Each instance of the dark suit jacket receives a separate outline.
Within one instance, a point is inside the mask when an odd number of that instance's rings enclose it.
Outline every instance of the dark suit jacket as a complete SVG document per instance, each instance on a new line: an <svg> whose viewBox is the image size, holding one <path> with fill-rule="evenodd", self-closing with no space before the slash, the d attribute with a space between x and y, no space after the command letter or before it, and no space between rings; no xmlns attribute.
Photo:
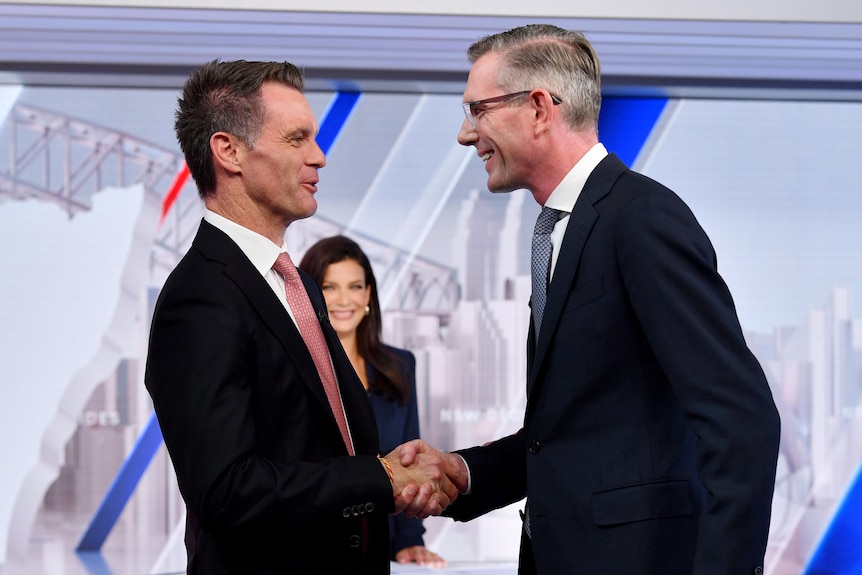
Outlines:
<svg viewBox="0 0 862 575"><path fill-rule="evenodd" d="M357 454L349 457L313 362L294 322L260 274L229 236L203 221L192 246L165 283L154 311L145 379L188 511L186 542L190 574L313 574L389 573L387 514L394 510L391 484L378 459L378 433L365 392L328 321L322 325L339 383ZM326 318L322 294L312 279L300 272L314 307Z"/></svg>
<svg viewBox="0 0 862 575"><path fill-rule="evenodd" d="M408 385L409 393L408 402L404 405L379 393L375 388L379 375L368 363L367 373L369 385L369 398L379 431L381 453L385 454L403 443L420 437L419 429L418 408L415 383L415 357L410 351L392 347L388 347L401 361L402 367L401 371ZM389 516L390 530L390 558L394 560L395 554L402 549L414 546L424 546L423 535L425 531L421 520L399 514Z"/></svg>
<svg viewBox="0 0 862 575"><path fill-rule="evenodd" d="M460 497L448 512L462 520L528 496L535 567L541 575L627 575L752 574L764 561L779 440L779 420L763 370L746 346L729 291L719 275L712 245L686 205L672 191L629 169L611 154L591 173L570 217L553 276L538 343L531 330L528 340L528 393L524 426L516 435L462 453L471 468L473 495Z"/></svg>

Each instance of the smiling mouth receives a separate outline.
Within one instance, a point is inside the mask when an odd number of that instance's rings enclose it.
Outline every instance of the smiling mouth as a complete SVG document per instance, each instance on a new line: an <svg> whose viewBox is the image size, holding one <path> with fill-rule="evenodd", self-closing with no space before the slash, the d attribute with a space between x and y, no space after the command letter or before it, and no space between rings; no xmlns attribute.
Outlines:
<svg viewBox="0 0 862 575"><path fill-rule="evenodd" d="M480 157L481 161L484 163L485 163L492 157L493 153L494 152L488 152L481 156Z"/></svg>

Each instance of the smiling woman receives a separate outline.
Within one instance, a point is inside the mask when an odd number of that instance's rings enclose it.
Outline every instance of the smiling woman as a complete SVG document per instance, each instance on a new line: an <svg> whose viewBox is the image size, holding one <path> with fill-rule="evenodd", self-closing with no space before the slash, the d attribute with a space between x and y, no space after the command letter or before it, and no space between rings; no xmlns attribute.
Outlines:
<svg viewBox="0 0 862 575"><path fill-rule="evenodd" d="M356 330L362 321L370 312L370 288L366 283L364 270L355 260L347 259L329 265L321 284L327 303L330 320L338 333L344 337L351 336L355 338ZM364 371L357 370L362 379L364 375ZM367 379L362 380L367 389Z"/></svg>
<svg viewBox="0 0 862 575"><path fill-rule="evenodd" d="M313 277L321 286L326 302L330 321L368 395L376 419L380 440L381 451L385 453L405 442L419 437L419 423L415 379L415 357L410 351L385 345L381 342L382 320L376 280L368 257L356 242L344 236L333 236L319 241L308 249L298 267ZM425 530L420 519L389 515L391 559L400 563L414 563L438 567L445 566L445 561L435 553L426 548L422 537Z"/></svg>

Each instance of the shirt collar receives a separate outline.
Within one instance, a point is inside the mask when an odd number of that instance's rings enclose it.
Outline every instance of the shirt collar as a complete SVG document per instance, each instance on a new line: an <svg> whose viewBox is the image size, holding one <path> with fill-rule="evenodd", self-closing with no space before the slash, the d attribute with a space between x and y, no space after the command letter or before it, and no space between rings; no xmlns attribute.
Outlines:
<svg viewBox="0 0 862 575"><path fill-rule="evenodd" d="M570 214L575 204L589 176L600 162L609 154L602 143L597 143L576 163L551 194L544 205Z"/></svg>
<svg viewBox="0 0 862 575"><path fill-rule="evenodd" d="M204 220L221 230L232 239L251 262L261 275L268 273L280 253L284 251L283 247L277 245L267 238L224 217L208 209L204 213Z"/></svg>

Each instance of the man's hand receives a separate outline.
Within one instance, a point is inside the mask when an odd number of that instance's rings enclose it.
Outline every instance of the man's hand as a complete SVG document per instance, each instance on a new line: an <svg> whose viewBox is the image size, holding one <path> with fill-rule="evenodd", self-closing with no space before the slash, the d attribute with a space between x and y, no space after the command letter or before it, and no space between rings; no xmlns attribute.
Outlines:
<svg viewBox="0 0 862 575"><path fill-rule="evenodd" d="M443 452L438 450L432 446L421 440L414 440L399 446L398 450L400 454L400 462L402 466L410 466L420 454L433 455L443 460L444 470L448 478L456 487L459 493L466 493L468 486L469 476L466 464L462 458L456 454Z"/></svg>
<svg viewBox="0 0 862 575"><path fill-rule="evenodd" d="M396 511L403 512L406 516L423 518L429 515L439 515L454 501L458 494L466 491L468 484L467 468L462 458L454 454L442 452L421 440L414 440L400 446L387 455L387 461L391 456L397 459L392 465L394 470L396 465L403 469L412 469L417 465L434 470L432 476L435 481L442 481L443 490L441 494L431 482L408 482L399 494L396 490Z"/></svg>
<svg viewBox="0 0 862 575"><path fill-rule="evenodd" d="M459 490L448 475L454 471L448 458L451 454L445 454L419 440L414 440L395 449L384 457L392 470L393 493L395 497L396 512L401 512L410 517L426 518L430 515L440 515L457 497ZM406 455L401 454L406 445L408 450Z"/></svg>

